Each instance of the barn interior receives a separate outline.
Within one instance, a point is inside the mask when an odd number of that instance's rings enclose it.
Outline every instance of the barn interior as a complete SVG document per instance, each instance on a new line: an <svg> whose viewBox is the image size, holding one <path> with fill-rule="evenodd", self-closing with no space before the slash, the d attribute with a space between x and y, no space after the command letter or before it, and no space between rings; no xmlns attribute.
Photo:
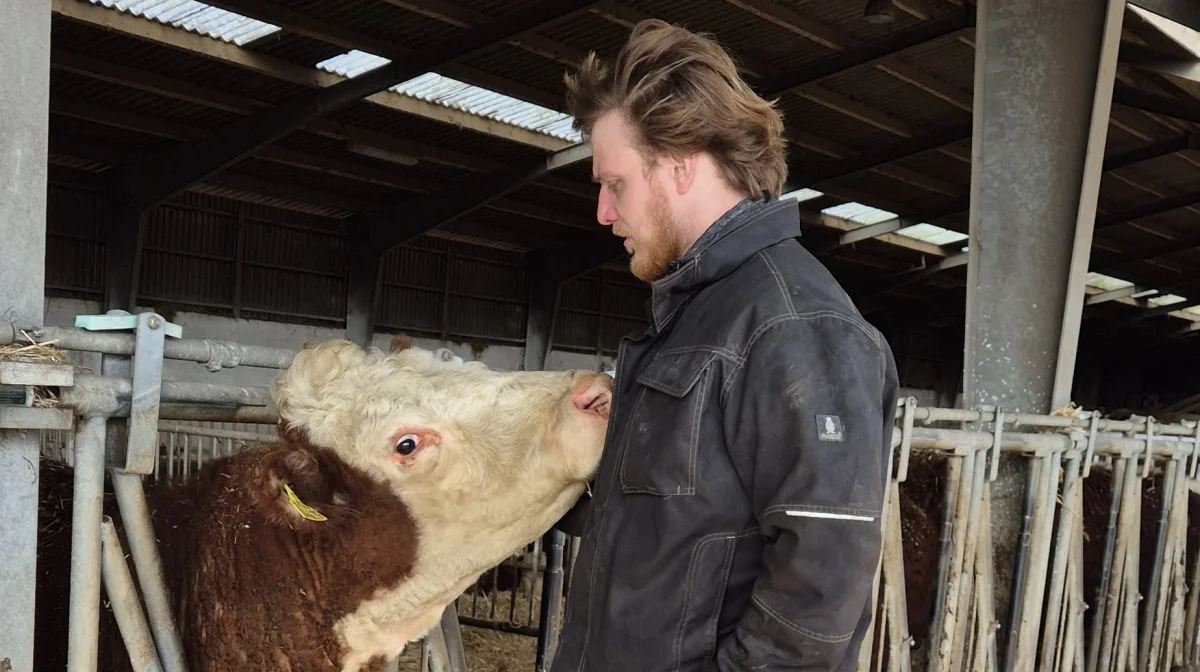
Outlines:
<svg viewBox="0 0 1200 672"><path fill-rule="evenodd" d="M752 87L781 106L789 145L788 197L802 213L801 241L828 267L893 347L904 392L941 407L995 405L1042 414L1071 402L1116 417L1196 418L1200 402L1200 79L1200 8L1184 0L1077 3L1039 15L1019 0L207 0L49 0L12 6L1 24L0 112L5 195L0 199L0 325L74 325L76 315L151 310L182 326L185 335L287 349L335 336L384 347L396 332L500 368L612 368L621 337L642 330L649 288L630 275L619 240L597 222L589 153L564 110L563 77L591 51L612 59L635 24L653 17L712 34L735 57ZM30 439L0 429L0 546L19 549L30 489L14 448ZM198 364L169 362L163 378L264 385L270 374L234 369L213 374ZM0 603L21 604L31 567L18 562L0 574ZM20 650L32 625L15 612L0 633L0 651Z"/></svg>

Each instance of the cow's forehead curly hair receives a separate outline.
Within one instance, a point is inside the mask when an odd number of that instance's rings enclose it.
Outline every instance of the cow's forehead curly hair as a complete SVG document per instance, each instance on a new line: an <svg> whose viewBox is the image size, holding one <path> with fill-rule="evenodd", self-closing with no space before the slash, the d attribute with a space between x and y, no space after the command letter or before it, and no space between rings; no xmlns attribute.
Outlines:
<svg viewBox="0 0 1200 672"><path fill-rule="evenodd" d="M735 62L710 35L689 31L654 18L637 23L611 70L592 52L586 57L575 74L565 75L568 112L574 116L573 127L588 139L597 120L611 111L618 111L633 130L646 163L659 156L686 156L707 151L720 167L727 182L755 197L765 193L778 198L787 176L783 118L774 101L763 100L740 77Z"/></svg>
<svg viewBox="0 0 1200 672"><path fill-rule="evenodd" d="M314 446L333 448L351 438L361 429L373 430L399 413L412 412L423 422L449 423L473 435L488 437L495 442L516 441L502 433L521 427L521 422L502 422L503 418L529 417L546 408L557 386L504 372L492 371L480 362L443 362L428 350L408 346L387 354L374 350L369 352L346 340L334 340L298 352L287 372L276 382L275 397L282 432L297 430Z"/></svg>

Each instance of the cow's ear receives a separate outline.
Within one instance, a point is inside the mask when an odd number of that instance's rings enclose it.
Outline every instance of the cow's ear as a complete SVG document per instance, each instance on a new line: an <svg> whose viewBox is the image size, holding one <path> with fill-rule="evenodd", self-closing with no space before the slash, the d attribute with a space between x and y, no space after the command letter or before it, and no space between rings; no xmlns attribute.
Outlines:
<svg viewBox="0 0 1200 672"><path fill-rule="evenodd" d="M265 472L259 500L265 509L264 515L270 522L299 529L306 528L318 529L322 526L336 526L352 513L345 470L339 462L325 453L309 446L284 445L265 460Z"/></svg>

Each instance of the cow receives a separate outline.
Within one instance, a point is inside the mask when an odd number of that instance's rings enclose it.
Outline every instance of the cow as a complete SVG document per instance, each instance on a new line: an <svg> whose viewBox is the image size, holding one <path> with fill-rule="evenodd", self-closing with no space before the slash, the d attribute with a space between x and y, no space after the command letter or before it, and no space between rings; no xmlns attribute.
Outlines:
<svg viewBox="0 0 1200 672"><path fill-rule="evenodd" d="M586 491L603 449L612 385L610 376L584 371L503 373L473 362L447 362L409 343L394 344L391 352L367 351L347 341L335 340L300 350L274 388L280 418L277 439L210 462L187 482L150 488L152 517L177 624L191 672L243 669L298 672L378 670L437 624L445 608L494 565L546 532ZM65 642L66 609L40 612L38 655L48 661ZM58 501L51 507L44 495L41 524L54 526L69 539L70 511ZM39 581L38 603L67 604L64 581ZM105 651L101 669L128 669L128 657ZM63 559L42 557L44 579L56 561L67 575ZM102 632L113 633L110 613L105 608ZM100 646L118 649L120 640L111 637ZM111 505L106 508L121 530L122 522Z"/></svg>

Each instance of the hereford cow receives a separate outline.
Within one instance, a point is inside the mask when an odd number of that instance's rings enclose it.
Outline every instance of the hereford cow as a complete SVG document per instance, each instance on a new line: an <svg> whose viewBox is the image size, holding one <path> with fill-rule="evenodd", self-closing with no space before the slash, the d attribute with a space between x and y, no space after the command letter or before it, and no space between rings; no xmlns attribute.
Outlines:
<svg viewBox="0 0 1200 672"><path fill-rule="evenodd" d="M437 623L444 609L486 570L547 531L583 493L602 452L612 383L607 375L584 372L497 372L475 363L441 362L427 351L409 347L391 353L367 352L348 342L336 341L301 351L276 387L281 439L211 462L185 484L160 486L151 493L153 520L190 672L269 670L297 672L377 670ZM67 593L38 595L38 602L61 605L39 613L39 657L47 662L65 642ZM43 497L42 527L54 523L69 540L70 509ZM42 591L49 593L55 561L66 576L64 560L42 557ZM121 653L102 652L102 660L117 661L126 656L116 637L100 643Z"/></svg>

